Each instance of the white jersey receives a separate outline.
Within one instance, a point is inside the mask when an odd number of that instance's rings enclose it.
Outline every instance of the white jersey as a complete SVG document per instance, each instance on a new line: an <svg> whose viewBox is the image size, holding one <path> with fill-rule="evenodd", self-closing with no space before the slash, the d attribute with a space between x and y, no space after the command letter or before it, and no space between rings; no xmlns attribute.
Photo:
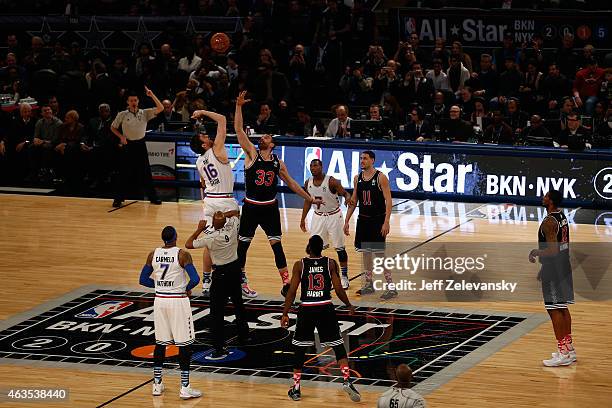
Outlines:
<svg viewBox="0 0 612 408"><path fill-rule="evenodd" d="M203 154L199 156L196 162L196 166L200 176L205 184L205 192L207 196L227 196L231 197L233 193L234 183L234 178L231 167L229 163L221 163L215 155L212 147Z"/></svg>
<svg viewBox="0 0 612 408"><path fill-rule="evenodd" d="M173 294L184 294L188 282L185 270L179 263L179 254L180 248L176 247L170 248L158 248L154 251L152 263L153 271L153 275L155 282L156 295Z"/></svg>
<svg viewBox="0 0 612 408"><path fill-rule="evenodd" d="M315 186L313 181L313 177L310 177L307 181L307 192L312 196L316 198L320 198L323 200L323 204L315 208L315 213L330 213L338 210L340 203L338 195L330 191L329 182L330 176L326 175L323 180L320 186Z"/></svg>
<svg viewBox="0 0 612 408"><path fill-rule="evenodd" d="M238 243L239 217L231 217L226 220L225 224L221 229L217 230L209 228L204 231L203 236L193 241L194 248L200 248L204 247L208 248L212 261L214 265L225 265L238 259L237 251Z"/></svg>
<svg viewBox="0 0 612 408"><path fill-rule="evenodd" d="M410 389L404 388L391 387L390 389L385 392L379 397L377 407L380 408L426 408L426 403L424 398L414 391Z"/></svg>

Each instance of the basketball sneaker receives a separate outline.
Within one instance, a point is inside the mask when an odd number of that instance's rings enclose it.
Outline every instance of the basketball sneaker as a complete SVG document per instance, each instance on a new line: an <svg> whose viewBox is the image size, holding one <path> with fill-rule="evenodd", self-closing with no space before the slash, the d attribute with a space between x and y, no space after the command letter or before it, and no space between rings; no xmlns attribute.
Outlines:
<svg viewBox="0 0 612 408"><path fill-rule="evenodd" d="M555 353L553 353L553 355L551 359L542 361L544 366L548 367L552 367L565 366L572 364L573 361L569 354Z"/></svg>
<svg viewBox="0 0 612 408"><path fill-rule="evenodd" d="M569 356L572 360L572 362L576 362L577 360L577 355L575 350L570 350L568 354L569 354ZM556 352L551 353L551 357L555 358L554 357L559 354L558 351Z"/></svg>
<svg viewBox="0 0 612 408"><path fill-rule="evenodd" d="M356 294L360 296L364 295L368 295L374 293L375 291L374 287L372 282L366 282L366 284L360 289L356 291Z"/></svg>
<svg viewBox="0 0 612 408"><path fill-rule="evenodd" d="M360 394L353 384L349 381L344 381L343 385L343 389L348 395L353 402L359 402L361 398Z"/></svg>
<svg viewBox="0 0 612 408"><path fill-rule="evenodd" d="M299 401L301 398L301 393L300 388L295 388L297 387L293 386L289 389L288 394L288 396L294 401Z"/></svg>
<svg viewBox="0 0 612 408"><path fill-rule="evenodd" d="M211 354L206 357L206 359L211 360L221 360L225 358L229 355L229 351L225 348L221 348L223 349L215 349Z"/></svg>
<svg viewBox="0 0 612 408"><path fill-rule="evenodd" d="M258 293L250 288L248 284L248 279L245 274L242 278L242 294L243 298L256 298L258 295Z"/></svg>
<svg viewBox="0 0 612 408"><path fill-rule="evenodd" d="M349 279L347 275L341 275L341 285L344 290L348 289L350 285L350 283Z"/></svg>
<svg viewBox="0 0 612 408"><path fill-rule="evenodd" d="M181 386L180 395L179 393L180 398L185 400L188 399L194 398L198 398L202 396L202 392L199 390L192 388L190 387L192 386L186 386L188 387Z"/></svg>
<svg viewBox="0 0 612 408"><path fill-rule="evenodd" d="M157 383L153 382L152 391L152 395L154 396L158 396L162 395L163 392L165 387L164 386L163 382Z"/></svg>
<svg viewBox="0 0 612 408"><path fill-rule="evenodd" d="M384 300L388 300L394 298L398 296L398 292L395 290L387 290L383 292L383 293L380 297L380 299Z"/></svg>

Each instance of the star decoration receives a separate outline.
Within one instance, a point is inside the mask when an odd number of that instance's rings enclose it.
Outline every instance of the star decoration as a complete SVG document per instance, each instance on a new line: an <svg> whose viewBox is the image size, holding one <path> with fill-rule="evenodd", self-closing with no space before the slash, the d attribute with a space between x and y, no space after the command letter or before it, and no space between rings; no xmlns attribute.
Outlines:
<svg viewBox="0 0 612 408"><path fill-rule="evenodd" d="M153 49L154 49L152 41L162 33L159 31L149 31L146 27L143 17L139 17L138 26L137 31L123 31L123 33L134 41L133 50L136 50L141 44L145 43L149 45Z"/></svg>
<svg viewBox="0 0 612 408"><path fill-rule="evenodd" d="M383 161L383 162L382 166L378 167L377 170L378 170L384 174L388 179L389 177L389 173L394 169L386 166L386 161Z"/></svg>
<svg viewBox="0 0 612 408"><path fill-rule="evenodd" d="M188 36L193 37L198 34L202 34L205 36L209 34L211 32L207 31L200 31L196 30L195 24L191 16L189 16L185 30L185 32Z"/></svg>
<svg viewBox="0 0 612 408"><path fill-rule="evenodd" d="M92 16L90 22L89 31L76 31L76 34L83 38L85 41L85 49L88 49L96 47L102 50L106 48L104 42L107 38L113 34L113 31L101 31L98 26L95 16Z"/></svg>
<svg viewBox="0 0 612 408"><path fill-rule="evenodd" d="M66 31L52 31L46 17L43 17L42 25L40 31L27 31L32 37L36 36L41 37L46 44L51 44L64 35Z"/></svg>
<svg viewBox="0 0 612 408"><path fill-rule="evenodd" d="M450 30L453 36L454 35L458 35L459 33L459 26L458 26L455 24L451 26L451 30Z"/></svg>

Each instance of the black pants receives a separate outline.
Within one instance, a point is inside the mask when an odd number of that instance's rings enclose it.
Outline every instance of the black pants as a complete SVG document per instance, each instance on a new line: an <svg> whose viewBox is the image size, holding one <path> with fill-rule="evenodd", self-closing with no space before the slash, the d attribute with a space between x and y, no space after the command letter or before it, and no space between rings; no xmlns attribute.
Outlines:
<svg viewBox="0 0 612 408"><path fill-rule="evenodd" d="M239 261L237 260L228 264L218 266L214 266L210 293L213 346L217 349L221 349L224 345L225 341L224 328L224 309L229 296L234 306L239 339L243 341L247 340L249 329L245 309L243 304L241 284L241 270Z"/></svg>
<svg viewBox="0 0 612 408"><path fill-rule="evenodd" d="M128 144L120 148L119 158L120 164L115 198L122 201L126 198L133 198L142 199L143 189L149 200L157 200L157 195L153 185L146 143L144 139L134 141L128 141Z"/></svg>
<svg viewBox="0 0 612 408"><path fill-rule="evenodd" d="M50 143L46 143L41 145L36 146L32 144L28 149L29 172L29 176L33 179L37 179L41 168L49 168L53 167L54 155L54 148Z"/></svg>

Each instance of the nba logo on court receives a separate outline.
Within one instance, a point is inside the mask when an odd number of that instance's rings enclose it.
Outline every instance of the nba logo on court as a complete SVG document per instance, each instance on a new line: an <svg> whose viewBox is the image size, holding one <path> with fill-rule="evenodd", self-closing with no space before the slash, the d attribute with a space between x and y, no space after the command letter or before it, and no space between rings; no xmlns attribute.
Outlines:
<svg viewBox="0 0 612 408"><path fill-rule="evenodd" d="M81 318L87 318L96 319L103 318L112 314L133 304L133 302L127 301L108 301L103 303L79 313L74 317Z"/></svg>
<svg viewBox="0 0 612 408"><path fill-rule="evenodd" d="M309 168L311 161L315 159L322 160L322 148L318 147L305 147L304 170L304 181L311 177L311 173Z"/></svg>

